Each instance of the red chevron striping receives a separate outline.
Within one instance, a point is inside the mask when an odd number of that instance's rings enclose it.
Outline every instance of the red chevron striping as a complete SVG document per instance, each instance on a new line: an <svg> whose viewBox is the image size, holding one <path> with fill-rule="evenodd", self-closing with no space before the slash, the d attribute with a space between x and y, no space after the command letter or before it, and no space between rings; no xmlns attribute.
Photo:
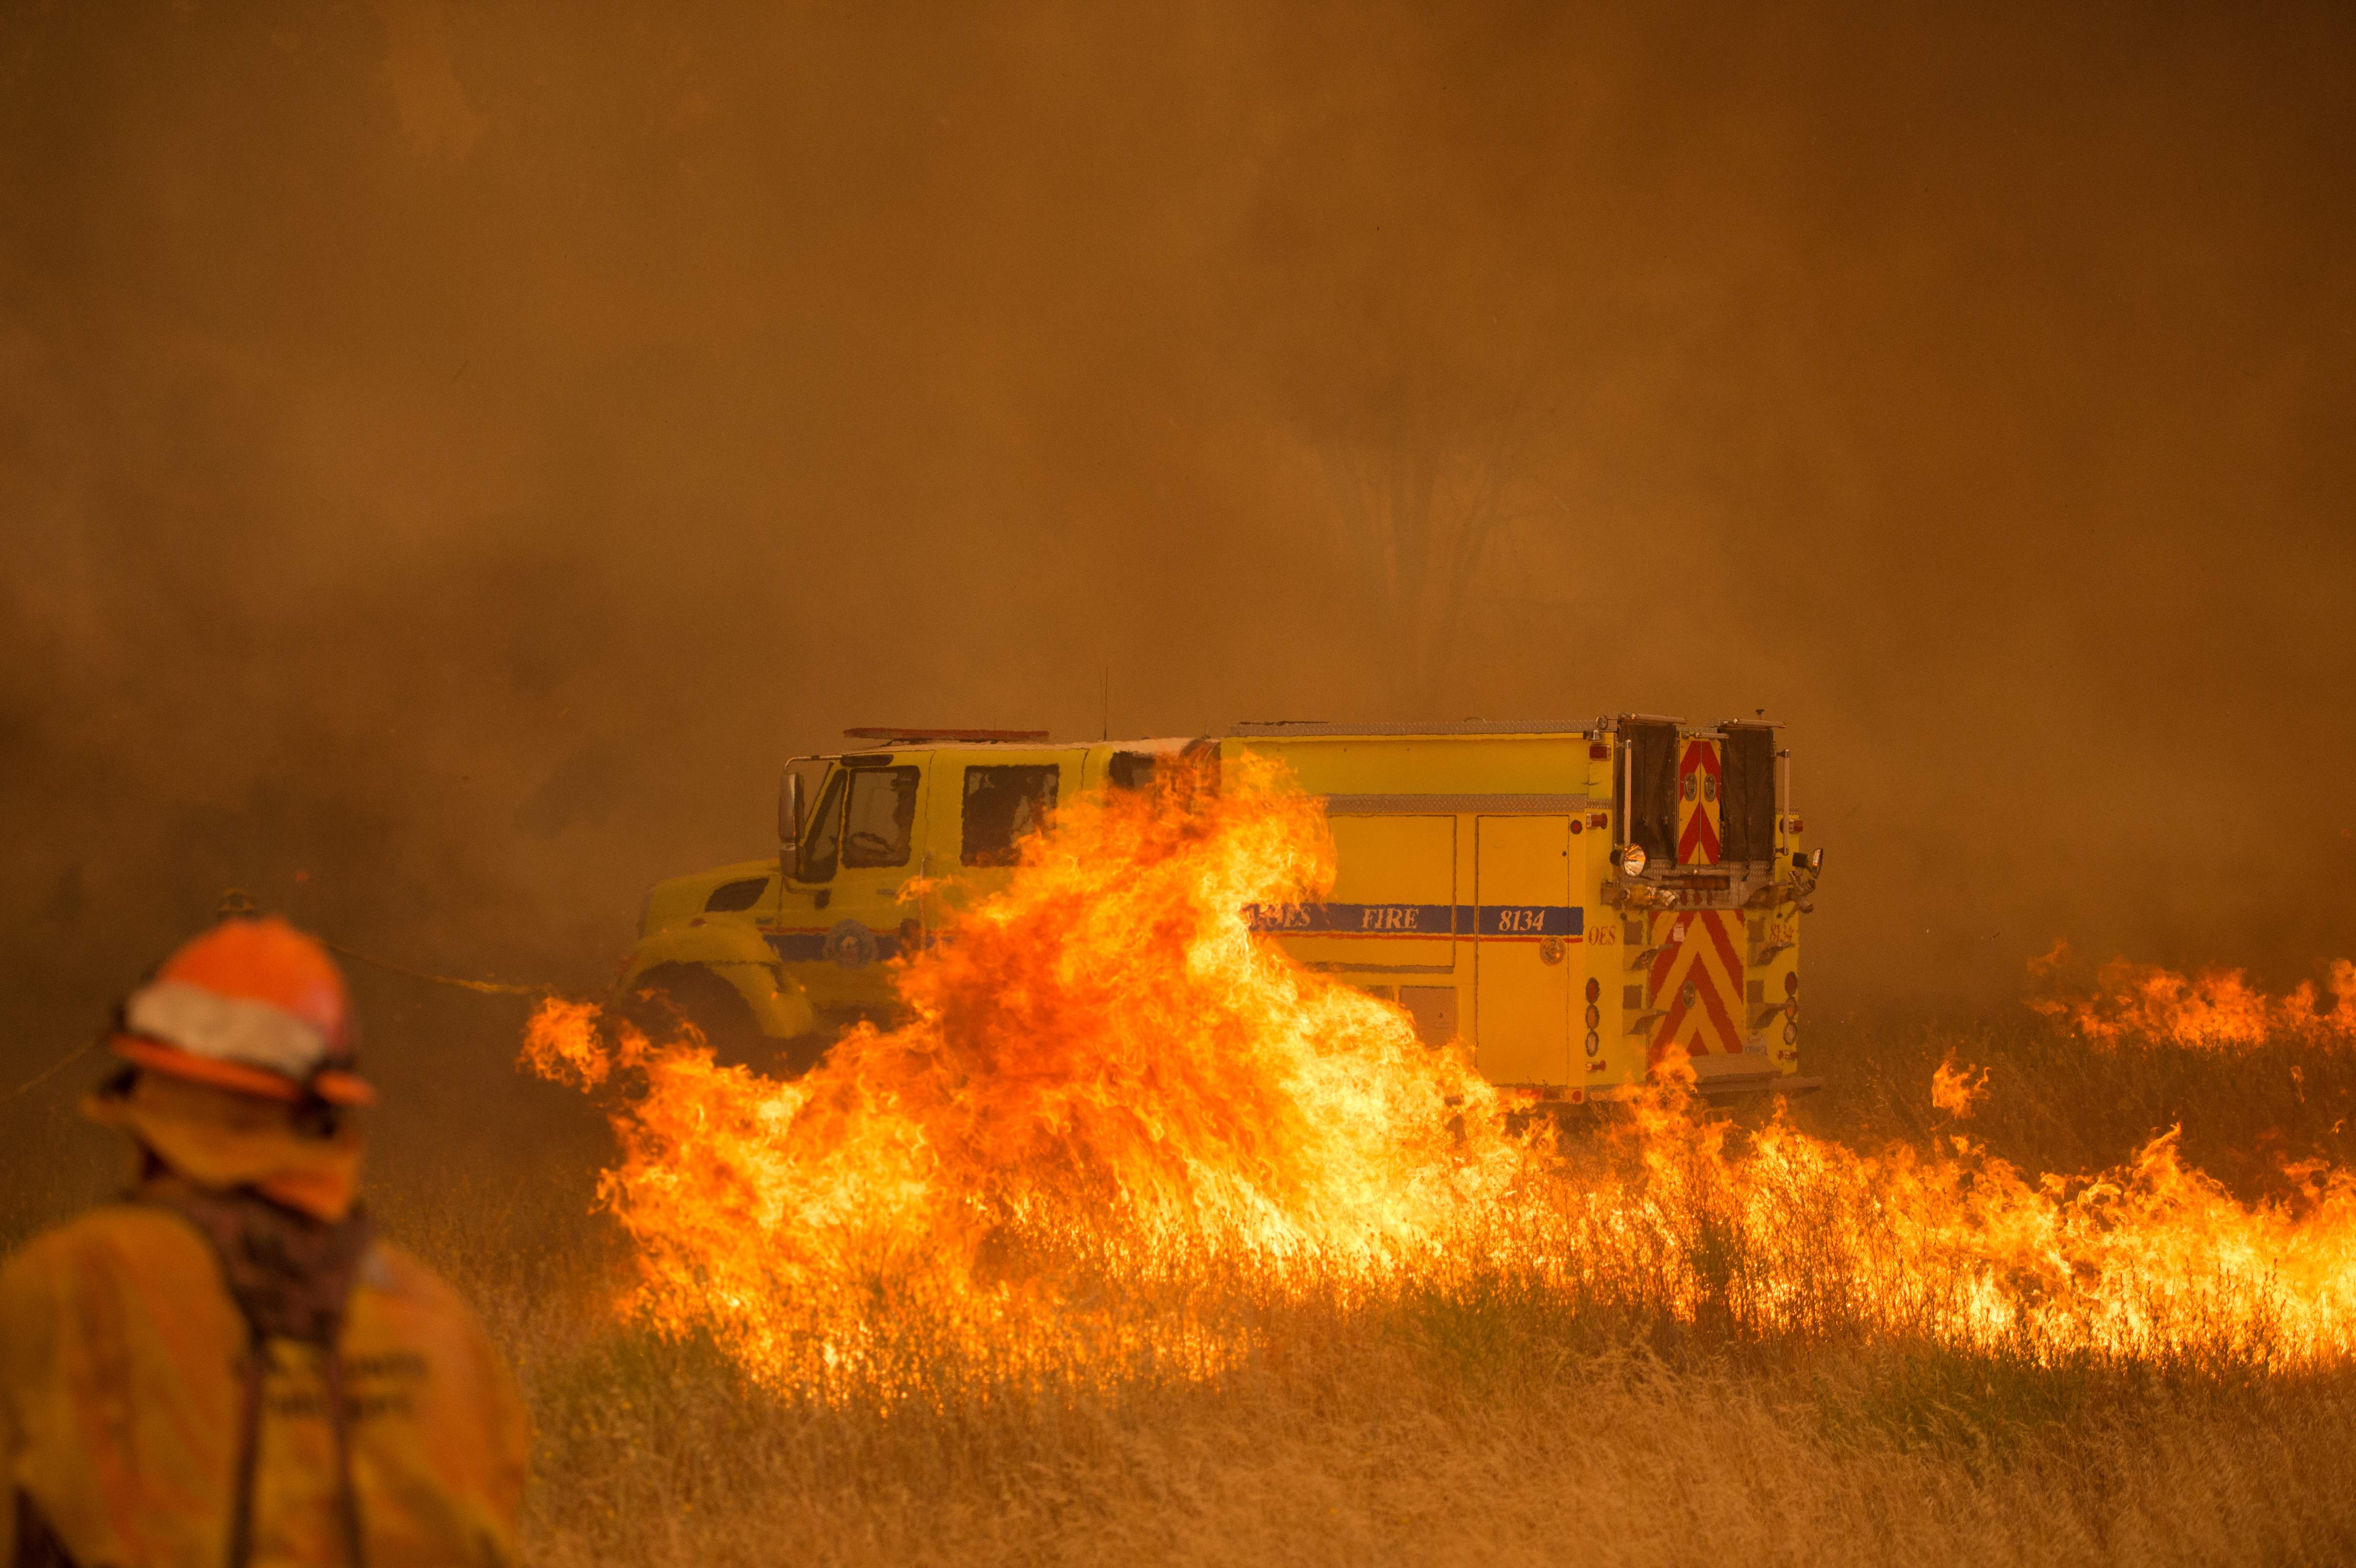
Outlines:
<svg viewBox="0 0 2356 1568"><path fill-rule="evenodd" d="M1676 1031L1685 1018L1687 1010L1681 994L1655 1030L1648 1048L1648 1061L1657 1063L1668 1046L1674 1043Z"/></svg>
<svg viewBox="0 0 2356 1568"><path fill-rule="evenodd" d="M1662 943L1658 955L1655 958L1648 974L1648 984L1653 994L1656 997L1664 986L1681 951L1682 938L1676 935L1676 921L1680 917L1670 916L1670 939Z"/></svg>
<svg viewBox="0 0 2356 1568"><path fill-rule="evenodd" d="M1665 999L1664 996L1682 952L1683 939L1678 933L1678 915L1653 915L1647 917L1649 935L1654 929L1652 922L1665 920L1668 923L1660 944L1660 951L1647 970L1647 1005L1657 1005ZM1672 1039L1686 1012L1680 995L1668 998L1671 1005L1652 1031L1648 1043L1648 1060L1656 1062L1665 1043Z"/></svg>
<svg viewBox="0 0 2356 1568"><path fill-rule="evenodd" d="M1719 1027L1719 1038L1728 1052L1740 1052L1742 1039L1727 1010L1725 994L1715 981L1715 976L1710 976L1707 982L1697 984L1697 990L1703 999L1708 1011Z"/></svg>
<svg viewBox="0 0 2356 1568"><path fill-rule="evenodd" d="M1720 1041L1736 1040L1733 1020L1729 1017L1720 978L1704 960L1713 947L1722 963L1729 955L1728 936L1721 918L1710 912L1697 912L1690 915L1670 916L1669 938L1647 972L1649 1001L1667 1004L1664 1015L1650 1035L1648 1055L1653 1061L1676 1041L1684 1024L1694 1017L1695 1008L1685 1000L1684 987L1690 983L1706 1020L1717 1027L1688 1044L1689 1051L1706 1053L1711 1050L1710 1032ZM1691 929L1697 921L1709 928L1707 943ZM1730 1051L1740 1049L1737 1043L1723 1047Z"/></svg>
<svg viewBox="0 0 2356 1568"><path fill-rule="evenodd" d="M1670 919L1685 923L1686 933L1668 943L1649 973L1651 1000L1669 1003L1649 1042L1648 1058L1655 1061L1676 1042L1684 1024L1694 1017L1697 1009L1684 999L1684 984L1691 984L1705 1024L1703 1031L1686 1045L1689 1054L1708 1054L1714 1049L1735 1054L1742 1049L1742 1031L1733 1010L1741 972L1732 940L1731 923L1741 917L1719 912L1699 912ZM1696 921L1708 926L1708 941L1697 937L1691 928ZM1704 961L1714 953L1722 969Z"/></svg>
<svg viewBox="0 0 2356 1568"><path fill-rule="evenodd" d="M1680 994L1665 992L1655 998L1655 1005L1663 1007L1665 1011L1651 1031L1649 1050L1656 1061L1662 1048L1673 1039L1676 1029L1684 1019L1686 1009Z"/></svg>
<svg viewBox="0 0 2356 1568"><path fill-rule="evenodd" d="M1730 931L1731 924L1740 916L1724 914L1705 915L1715 945L1730 976L1740 976L1742 965L1737 955Z"/></svg>
<svg viewBox="0 0 2356 1568"><path fill-rule="evenodd" d="M1711 920L1712 938L1723 965L1724 987L1718 992L1718 1012L1729 1052L1739 1053L1743 1048L1745 1031L1741 1022L1744 968L1739 955L1735 935L1744 916L1735 912L1719 912Z"/></svg>
<svg viewBox="0 0 2356 1568"><path fill-rule="evenodd" d="M1713 798L1719 794L1718 783L1722 783L1721 760L1717 748L1708 741L1695 740L1687 741L1680 760L1681 792L1690 805L1681 807L1686 816L1679 836L1676 859L1683 865L1717 864L1723 855L1718 825L1711 821ZM1698 774L1717 783L1697 784Z"/></svg>
<svg viewBox="0 0 2356 1568"><path fill-rule="evenodd" d="M1688 819L1678 847L1677 860L1680 865L1717 864L1721 857L1720 840L1706 809L1697 806ZM1697 843L1706 849L1706 858L1696 859L1694 852Z"/></svg>

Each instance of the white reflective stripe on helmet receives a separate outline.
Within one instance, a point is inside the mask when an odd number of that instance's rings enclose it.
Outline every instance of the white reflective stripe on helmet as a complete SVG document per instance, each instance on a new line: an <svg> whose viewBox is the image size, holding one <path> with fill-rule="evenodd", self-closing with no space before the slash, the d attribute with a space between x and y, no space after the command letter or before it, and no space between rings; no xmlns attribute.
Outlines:
<svg viewBox="0 0 2356 1568"><path fill-rule="evenodd" d="M307 1081L327 1054L325 1035L302 1019L266 1001L222 995L186 982L165 980L134 992L124 1006L125 1025L132 1033L167 1043L196 1055L262 1069L298 1081Z"/></svg>

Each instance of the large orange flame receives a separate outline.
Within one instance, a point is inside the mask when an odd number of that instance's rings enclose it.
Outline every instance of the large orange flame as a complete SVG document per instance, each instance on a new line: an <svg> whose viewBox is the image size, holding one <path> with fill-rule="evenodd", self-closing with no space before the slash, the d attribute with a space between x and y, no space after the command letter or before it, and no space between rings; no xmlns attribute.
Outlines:
<svg viewBox="0 0 2356 1568"><path fill-rule="evenodd" d="M2307 1168L2297 1206L2240 1204L2158 1136L2128 1167L2092 1177L2029 1179L1964 1137L1868 1156L1775 1122L1749 1136L1699 1115L1681 1084L1664 1085L1617 1135L1558 1148L1515 1135L1496 1096L1456 1051L1426 1049L1398 1009L1304 968L1248 926L1246 906L1319 897L1333 874L1322 813L1270 766L1245 759L1213 789L1074 801L1029 848L1010 889L975 906L900 974L905 1024L853 1030L810 1075L787 1083L716 1063L701 1045L604 1030L593 1007L551 1001L531 1020L524 1058L538 1072L609 1093L622 1152L600 1195L634 1241L639 1274L624 1308L672 1333L709 1332L760 1378L804 1387L955 1361L991 1369L1207 1373L1252 1350L1259 1310L1296 1288L1363 1296L1467 1270L1505 1271L1558 1296L1763 1334L1903 1336L2037 1355L2227 1355L2275 1364L2340 1358L2356 1326L2356 1183L2342 1172ZM1955 1071L1935 1088L1957 1116L1983 1086Z"/></svg>
<svg viewBox="0 0 2356 1568"><path fill-rule="evenodd" d="M2108 1046L2140 1042L2207 1050L2244 1050L2284 1038L2319 1043L2356 1044L2356 963L2334 961L2327 982L2330 1003L2325 1007L2313 982L2303 982L2285 996L2272 996L2252 985L2242 969L2208 969L2190 975L2119 958L2101 965L2089 992L2037 997L2029 1006L2067 1024L2087 1041ZM2070 958L2067 943L2057 942L2054 950L2029 965L2033 976L2055 976Z"/></svg>
<svg viewBox="0 0 2356 1568"><path fill-rule="evenodd" d="M1042 1253L1118 1252L1128 1268L1162 1266L1179 1254L1372 1263L1446 1240L1451 1227L1501 1200L1524 1159L1492 1091L1457 1053L1428 1051L1398 1008L1301 967L1248 927L1247 905L1295 901L1331 882L1331 851L1318 809L1264 764L1229 763L1218 789L1081 799L1065 808L1054 835L1031 839L1012 887L972 910L899 976L909 1021L896 1029L854 1029L809 1076L785 1083L718 1064L694 1042L654 1045L626 1029L609 1044L586 1006L551 1002L532 1019L524 1060L541 1072L596 1087L621 1068L637 1075L616 1117L625 1153L600 1192L641 1249L637 1307L671 1328L711 1328L762 1367L787 1360L784 1338L858 1339L862 1293L884 1278L1005 1328Z"/></svg>

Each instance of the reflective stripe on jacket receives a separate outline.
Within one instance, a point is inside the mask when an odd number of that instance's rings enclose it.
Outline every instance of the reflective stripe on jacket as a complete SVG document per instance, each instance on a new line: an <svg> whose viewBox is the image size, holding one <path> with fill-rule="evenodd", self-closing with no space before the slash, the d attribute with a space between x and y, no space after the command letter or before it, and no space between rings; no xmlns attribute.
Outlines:
<svg viewBox="0 0 2356 1568"><path fill-rule="evenodd" d="M0 1451L6 1489L25 1500L78 1568L222 1568L228 1551L250 1335L207 1243L182 1219L149 1205L118 1204L97 1209L30 1243L0 1271ZM351 1469L368 1568L511 1563L528 1451L527 1418L507 1370L463 1301L432 1272L400 1250L377 1242L363 1260L345 1315L339 1351ZM343 1564L337 1467L319 1349L292 1339L267 1342L249 1558L252 1568ZM20 1509L0 1499L0 1568L18 1561Z"/></svg>

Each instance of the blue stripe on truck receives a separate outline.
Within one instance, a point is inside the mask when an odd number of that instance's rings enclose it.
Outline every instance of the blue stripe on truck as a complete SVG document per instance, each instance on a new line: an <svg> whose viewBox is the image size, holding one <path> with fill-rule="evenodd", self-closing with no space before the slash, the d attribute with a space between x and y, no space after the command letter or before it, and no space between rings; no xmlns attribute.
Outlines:
<svg viewBox="0 0 2356 1568"><path fill-rule="evenodd" d="M1514 904L1457 905L1399 903L1327 903L1246 906L1246 916L1253 930L1290 935L1312 935L1459 937L1578 936L1583 933L1582 906Z"/></svg>
<svg viewBox="0 0 2356 1568"><path fill-rule="evenodd" d="M832 928L807 929L768 929L762 933L782 962L817 962L832 960L828 945ZM869 928L877 962L899 955L903 945L896 930Z"/></svg>
<svg viewBox="0 0 2356 1568"><path fill-rule="evenodd" d="M767 941L781 960L791 962L813 962L826 959L825 946L827 933L823 930L786 931L774 930L765 933Z"/></svg>
<svg viewBox="0 0 2356 1568"><path fill-rule="evenodd" d="M1246 906L1245 916L1253 930L1278 934L1438 939L1542 937L1577 938L1583 934L1583 909L1579 906L1514 904L1324 903ZM829 960L829 929L766 930L763 934L782 961L805 963ZM895 956L902 947L895 931L879 930L872 933L878 960Z"/></svg>

